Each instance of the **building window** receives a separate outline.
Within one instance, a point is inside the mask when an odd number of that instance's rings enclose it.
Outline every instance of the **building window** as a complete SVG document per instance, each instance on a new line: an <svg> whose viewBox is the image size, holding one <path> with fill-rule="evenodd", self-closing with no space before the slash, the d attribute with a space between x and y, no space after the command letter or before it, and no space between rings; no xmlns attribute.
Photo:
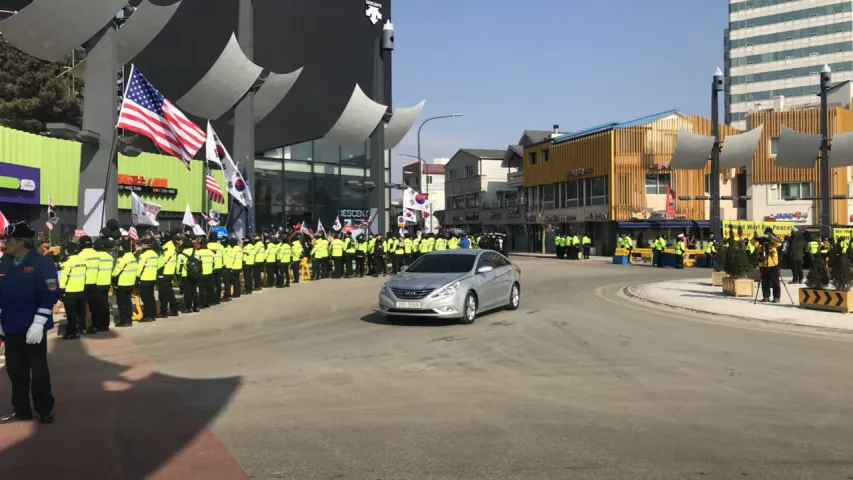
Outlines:
<svg viewBox="0 0 853 480"><path fill-rule="evenodd" d="M779 137L771 137L770 140L770 155L777 155L779 142Z"/></svg>
<svg viewBox="0 0 853 480"><path fill-rule="evenodd" d="M433 184L433 176L431 175L427 175L426 178L426 184L429 185Z"/></svg>
<svg viewBox="0 0 853 480"><path fill-rule="evenodd" d="M471 194L467 194L465 198L466 208L478 208L480 205L480 193L475 193Z"/></svg>
<svg viewBox="0 0 853 480"><path fill-rule="evenodd" d="M782 183L780 186L781 198L782 200L793 199L800 199L813 196L812 189L812 184L808 182L800 182L798 183Z"/></svg>
<svg viewBox="0 0 853 480"><path fill-rule="evenodd" d="M597 177L584 179L585 206L603 205L607 205L607 176L601 176Z"/></svg>
<svg viewBox="0 0 853 480"><path fill-rule="evenodd" d="M446 175L447 173L447 181L452 181L456 180L456 171L454 170L447 170Z"/></svg>
<svg viewBox="0 0 853 480"><path fill-rule="evenodd" d="M529 160L531 165L536 165L537 158L536 153L537 152L530 152L529 155Z"/></svg>
<svg viewBox="0 0 853 480"><path fill-rule="evenodd" d="M542 152L542 163L548 163L550 159L550 153L549 149L543 149Z"/></svg>
<svg viewBox="0 0 853 480"><path fill-rule="evenodd" d="M669 174L646 174L646 195L666 194L667 185L670 185L671 175Z"/></svg>
<svg viewBox="0 0 853 480"><path fill-rule="evenodd" d="M461 195L457 195L459 196L454 196L453 199L452 205L453 209L457 210L466 208L465 203L465 196Z"/></svg>
<svg viewBox="0 0 853 480"><path fill-rule="evenodd" d="M579 207L579 196L578 181L569 181L564 184L565 198L565 207L570 208Z"/></svg>
<svg viewBox="0 0 853 480"><path fill-rule="evenodd" d="M470 178L474 176L475 176L473 166L464 166L464 178Z"/></svg>

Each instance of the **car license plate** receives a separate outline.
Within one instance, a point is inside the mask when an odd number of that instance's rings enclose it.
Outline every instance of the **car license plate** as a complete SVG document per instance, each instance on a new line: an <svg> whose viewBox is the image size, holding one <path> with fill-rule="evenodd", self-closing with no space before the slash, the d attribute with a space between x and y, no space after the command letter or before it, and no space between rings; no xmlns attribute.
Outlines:
<svg viewBox="0 0 853 480"><path fill-rule="evenodd" d="M396 308L401 309L420 309L422 304L420 303L422 302L396 302Z"/></svg>

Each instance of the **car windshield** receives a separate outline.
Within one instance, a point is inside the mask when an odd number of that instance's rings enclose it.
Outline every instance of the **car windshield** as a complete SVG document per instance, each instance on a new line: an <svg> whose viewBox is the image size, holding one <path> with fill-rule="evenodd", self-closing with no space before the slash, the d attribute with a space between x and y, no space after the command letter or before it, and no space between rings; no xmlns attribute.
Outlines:
<svg viewBox="0 0 853 480"><path fill-rule="evenodd" d="M408 273L464 273L472 270L476 256L472 255L442 254L431 254L422 257L413 263L406 271Z"/></svg>

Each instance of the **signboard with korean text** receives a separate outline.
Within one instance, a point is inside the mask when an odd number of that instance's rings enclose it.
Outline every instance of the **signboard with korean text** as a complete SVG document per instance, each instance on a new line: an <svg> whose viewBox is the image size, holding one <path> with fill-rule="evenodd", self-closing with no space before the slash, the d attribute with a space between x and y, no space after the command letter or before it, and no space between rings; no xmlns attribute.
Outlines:
<svg viewBox="0 0 853 480"><path fill-rule="evenodd" d="M177 195L178 191L176 188L170 188L168 185L168 179L164 178L147 177L138 175L118 174L118 187L119 191L124 191L157 195L168 195L172 196Z"/></svg>

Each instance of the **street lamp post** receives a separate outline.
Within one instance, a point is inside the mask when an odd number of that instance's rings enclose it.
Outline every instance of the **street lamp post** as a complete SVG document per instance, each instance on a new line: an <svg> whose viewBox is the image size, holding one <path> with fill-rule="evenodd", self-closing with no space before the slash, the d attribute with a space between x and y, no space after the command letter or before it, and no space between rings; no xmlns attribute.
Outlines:
<svg viewBox="0 0 853 480"><path fill-rule="evenodd" d="M428 122L439 119L452 118L464 116L461 113L447 115L437 116L429 118L423 121L419 127L417 134L417 158L422 165L420 167L421 172L419 178L423 177L423 168L426 163L422 157L421 152L421 132L423 128ZM425 184L425 193L429 196L429 182L427 177ZM432 204L430 201L429 214L431 224L434 220L432 218Z"/></svg>
<svg viewBox="0 0 853 480"><path fill-rule="evenodd" d="M831 80L831 68L826 64L821 71L820 86L820 96L821 98L820 109L821 146L820 151L820 178L821 216L820 225L821 237L828 238L832 237L831 204L831 196L829 152L828 129L828 100L827 98Z"/></svg>
<svg viewBox="0 0 853 480"><path fill-rule="evenodd" d="M712 135L714 139L711 158L710 205L710 220L711 232L715 240L719 242L722 237L721 204L719 180L720 174L720 143L719 120L719 94L723 89L724 84L722 72L718 67L714 74L712 82L711 99L712 103L711 108L711 121Z"/></svg>

